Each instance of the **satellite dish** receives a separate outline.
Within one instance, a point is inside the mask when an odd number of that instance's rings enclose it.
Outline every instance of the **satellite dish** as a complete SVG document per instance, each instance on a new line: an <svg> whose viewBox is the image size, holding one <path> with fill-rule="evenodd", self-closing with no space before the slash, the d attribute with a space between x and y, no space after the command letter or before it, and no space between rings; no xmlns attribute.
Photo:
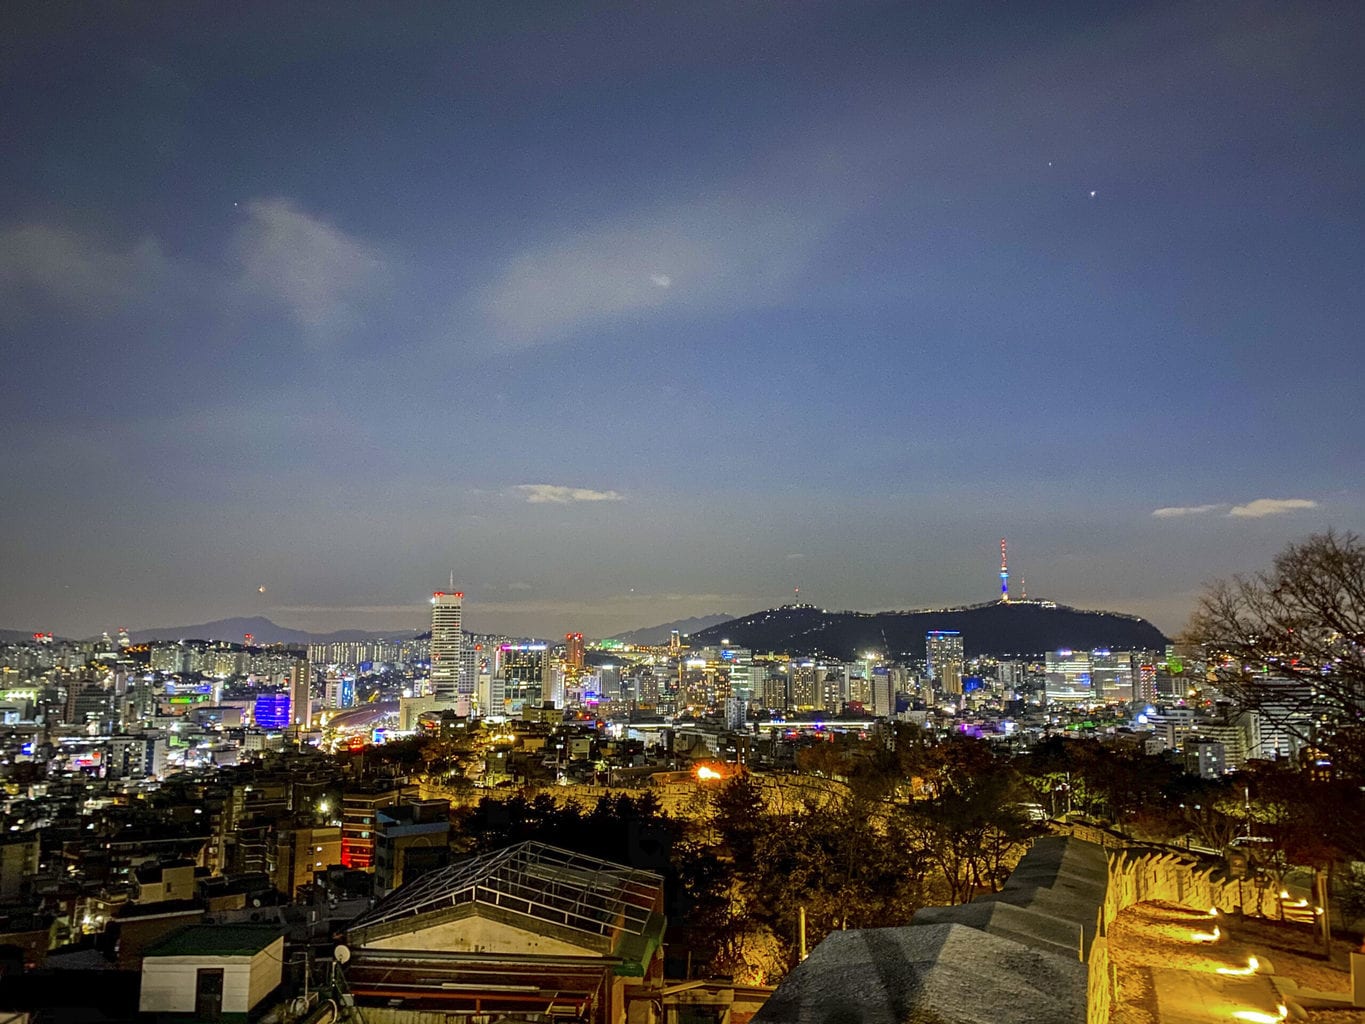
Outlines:
<svg viewBox="0 0 1365 1024"><path fill-rule="evenodd" d="M339 963L344 965L349 962L351 955L349 947L344 944L339 944L335 947L333 955L335 960Z"/></svg>

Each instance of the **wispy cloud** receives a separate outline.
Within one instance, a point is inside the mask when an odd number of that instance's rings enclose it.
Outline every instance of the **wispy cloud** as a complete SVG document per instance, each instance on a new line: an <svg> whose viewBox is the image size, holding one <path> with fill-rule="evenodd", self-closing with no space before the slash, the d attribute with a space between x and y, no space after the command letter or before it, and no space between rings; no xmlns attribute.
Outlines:
<svg viewBox="0 0 1365 1024"><path fill-rule="evenodd" d="M529 504L562 504L623 501L623 495L613 490L598 490L541 483L517 485L514 489L524 495Z"/></svg>
<svg viewBox="0 0 1365 1024"><path fill-rule="evenodd" d="M1202 515L1228 507L1223 504L1204 504L1195 506L1187 506L1165 507L1153 510L1152 516L1158 518L1172 518Z"/></svg>
<svg viewBox="0 0 1365 1024"><path fill-rule="evenodd" d="M820 241L865 198L847 168L832 166L827 154L798 145L748 176L716 182L695 198L631 210L614 219L578 232L548 237L521 250L501 265L471 303L481 321L480 332L499 348L510 349L565 340L581 330L637 321L669 309L699 315L721 307L743 307L777 300L805 268Z"/></svg>
<svg viewBox="0 0 1365 1024"><path fill-rule="evenodd" d="M1150 514L1154 517L1164 519L1199 516L1217 512L1229 517L1244 518L1261 518L1289 513L1298 510L1318 508L1318 502L1307 499L1276 499L1260 498L1243 504L1215 503L1192 506L1180 506L1157 508Z"/></svg>
<svg viewBox="0 0 1365 1024"><path fill-rule="evenodd" d="M389 267L378 247L345 232L324 219L302 212L288 198L257 199L244 206L248 219L235 241L239 288L276 301L299 326L312 333L339 330L353 326L366 302L387 279Z"/></svg>
<svg viewBox="0 0 1365 1024"><path fill-rule="evenodd" d="M1261 498L1231 508L1228 515L1243 518L1258 518L1286 514L1294 511L1318 508L1318 502L1307 499L1275 499Z"/></svg>
<svg viewBox="0 0 1365 1024"><path fill-rule="evenodd" d="M0 232L0 298L12 314L40 303L54 303L83 314L102 314L125 303L152 294L172 277L172 266L155 238L146 237L126 248L107 245L77 232L40 224L14 226Z"/></svg>

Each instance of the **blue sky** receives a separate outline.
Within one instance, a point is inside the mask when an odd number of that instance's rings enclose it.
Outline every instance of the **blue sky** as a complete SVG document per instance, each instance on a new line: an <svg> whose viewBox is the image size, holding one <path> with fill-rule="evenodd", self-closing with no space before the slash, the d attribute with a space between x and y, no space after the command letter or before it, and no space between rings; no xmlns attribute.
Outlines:
<svg viewBox="0 0 1365 1024"><path fill-rule="evenodd" d="M1365 426L1354 410L1361 390L1365 15L1357 4L989 5L843 2L595 5L12 5L0 13L0 325L4 500L0 505L0 625L80 633L260 613L301 628L397 628L422 621L422 597L456 572L474 628L602 633L709 611L742 613L802 595L828 607L922 607L989 599L1002 535L1032 596L1137 612L1178 630L1204 580L1264 566L1284 543L1319 529L1365 527Z"/></svg>

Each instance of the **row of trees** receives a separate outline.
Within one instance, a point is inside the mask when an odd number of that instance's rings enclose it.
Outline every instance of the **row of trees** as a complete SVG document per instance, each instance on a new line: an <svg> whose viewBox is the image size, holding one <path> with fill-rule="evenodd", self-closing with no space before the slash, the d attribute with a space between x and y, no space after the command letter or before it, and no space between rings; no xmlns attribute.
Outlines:
<svg viewBox="0 0 1365 1024"><path fill-rule="evenodd" d="M863 787L832 785L823 797L795 805L770 801L761 782L741 774L713 791L695 814L677 818L664 814L653 796L602 798L591 807L559 803L547 794L485 800L463 813L458 830L460 845L473 853L536 839L664 874L671 927L669 948L688 951L692 969L755 981L779 978L800 956L799 912L804 910L808 946L837 929L905 924L921 905L964 902L977 892L998 890L1039 828L1024 808L1031 791L1017 767L977 740L956 739L924 748L936 762L931 793L918 801L871 795Z"/></svg>

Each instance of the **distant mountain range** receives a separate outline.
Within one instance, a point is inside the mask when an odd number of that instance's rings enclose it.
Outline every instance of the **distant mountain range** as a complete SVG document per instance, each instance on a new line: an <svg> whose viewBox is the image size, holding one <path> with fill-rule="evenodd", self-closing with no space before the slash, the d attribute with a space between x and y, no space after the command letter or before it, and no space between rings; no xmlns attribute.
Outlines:
<svg viewBox="0 0 1365 1024"><path fill-rule="evenodd" d="M649 646L667 643L674 629L685 636L734 620L732 615L725 613L718 613L698 617L694 617L654 626L641 628L618 634L610 638L628 644Z"/></svg>
<svg viewBox="0 0 1365 1024"><path fill-rule="evenodd" d="M194 625L156 628L130 631L129 635L134 644L157 640L170 641L185 639L220 640L242 643L244 634L253 634L253 643L303 645L344 641L384 639L399 640L409 639L416 634L416 630L392 630L381 632L358 630L344 630L327 633L312 633L280 626L263 616L230 618Z"/></svg>
<svg viewBox="0 0 1365 1024"><path fill-rule="evenodd" d="M763 652L776 651L808 656L854 659L870 651L895 658L924 659L926 632L933 630L960 630L966 655L1033 656L1057 649L1162 649L1169 641L1154 625L1139 617L1114 612L1082 610L1042 601L1017 601L929 611L829 612L810 606L787 606L758 613L693 632L690 641L693 646L728 644Z"/></svg>

